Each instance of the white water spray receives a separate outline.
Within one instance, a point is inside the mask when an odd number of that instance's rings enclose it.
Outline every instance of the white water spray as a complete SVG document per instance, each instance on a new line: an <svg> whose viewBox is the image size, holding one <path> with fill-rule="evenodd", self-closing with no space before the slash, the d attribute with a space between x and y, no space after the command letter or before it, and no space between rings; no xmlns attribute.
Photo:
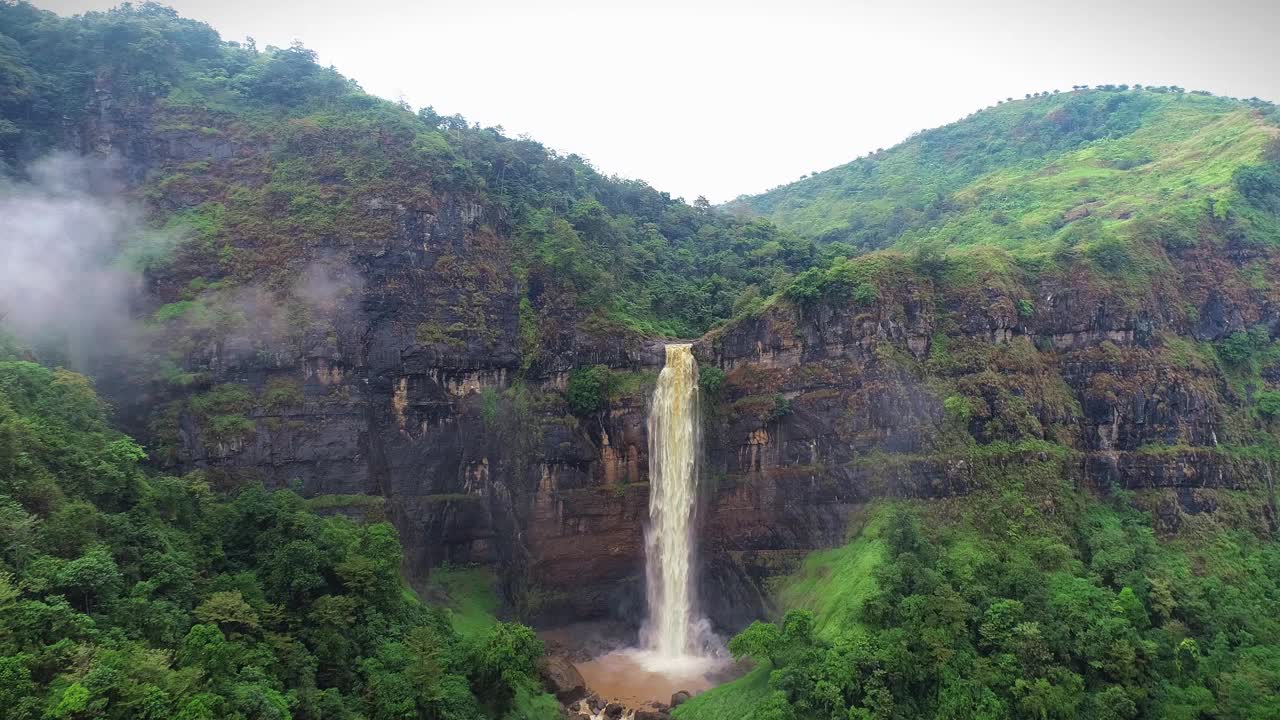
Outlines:
<svg viewBox="0 0 1280 720"><path fill-rule="evenodd" d="M701 445L701 427L697 363L688 344L666 345L666 363L657 381L648 422L650 475L649 523L646 532L646 561L648 616L642 630L642 645L662 664L702 660L724 654L720 640L711 632L709 622L696 614L695 530Z"/></svg>

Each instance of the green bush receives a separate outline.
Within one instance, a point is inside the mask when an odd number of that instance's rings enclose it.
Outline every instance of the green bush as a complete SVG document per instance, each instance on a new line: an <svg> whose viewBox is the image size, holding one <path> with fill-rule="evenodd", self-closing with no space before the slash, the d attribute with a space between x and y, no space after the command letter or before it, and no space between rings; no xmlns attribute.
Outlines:
<svg viewBox="0 0 1280 720"><path fill-rule="evenodd" d="M487 429L493 429L498 427L499 414L500 410L500 398L496 389L492 388L485 388L481 394L481 413L484 424Z"/></svg>
<svg viewBox="0 0 1280 720"><path fill-rule="evenodd" d="M1256 326L1247 331L1237 331L1218 343L1218 351L1221 358L1230 365L1240 366L1249 362L1258 351L1266 347L1270 341L1269 330L1264 326Z"/></svg>
<svg viewBox="0 0 1280 720"><path fill-rule="evenodd" d="M1241 195L1251 204L1266 211L1280 213L1280 170L1275 166L1267 164L1240 168L1234 173L1234 181Z"/></svg>
<svg viewBox="0 0 1280 720"><path fill-rule="evenodd" d="M943 403L944 415L952 425L960 429L967 429L973 413L972 406L967 398L957 395L952 395L944 399Z"/></svg>
<svg viewBox="0 0 1280 720"><path fill-rule="evenodd" d="M774 395L773 404L768 416L769 421L776 421L786 417L793 413L793 409L791 401L782 394Z"/></svg>
<svg viewBox="0 0 1280 720"><path fill-rule="evenodd" d="M248 389L240 385L228 383L216 386L205 392L192 397L189 402L189 407L212 441L225 443L242 441L255 431L255 423L246 416L254 405L253 397Z"/></svg>
<svg viewBox="0 0 1280 720"><path fill-rule="evenodd" d="M276 412L292 407L300 407L304 401L304 392L301 383L291 378L272 378L267 382L262 399L265 406Z"/></svg>
<svg viewBox="0 0 1280 720"><path fill-rule="evenodd" d="M570 408L575 415L586 417L601 411L607 406L613 380L612 371L605 365L597 365L592 367L573 371L570 376L567 387L567 397Z"/></svg>
<svg viewBox="0 0 1280 720"><path fill-rule="evenodd" d="M718 398L723 388L725 380L725 373L719 368L712 366L699 368L699 383L704 395L710 399L714 399Z"/></svg>
<svg viewBox="0 0 1280 720"><path fill-rule="evenodd" d="M1135 269L1135 259L1133 250L1129 243L1119 238L1112 236L1106 236L1088 246L1085 253L1102 271L1114 273L1122 273Z"/></svg>
<svg viewBox="0 0 1280 720"><path fill-rule="evenodd" d="M1280 417L1280 391L1270 390L1265 390L1258 393L1256 400L1256 406L1259 413L1266 417L1271 418Z"/></svg>

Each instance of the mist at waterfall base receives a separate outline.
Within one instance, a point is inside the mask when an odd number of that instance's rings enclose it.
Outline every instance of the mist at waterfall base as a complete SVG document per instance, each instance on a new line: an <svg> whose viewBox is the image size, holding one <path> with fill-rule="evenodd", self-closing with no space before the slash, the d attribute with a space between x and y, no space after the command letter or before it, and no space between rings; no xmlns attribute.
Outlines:
<svg viewBox="0 0 1280 720"><path fill-rule="evenodd" d="M688 344L666 345L666 362L657 382L648 421L650 480L649 517L645 532L647 617L641 628L639 646L617 650L578 665L589 687L600 695L625 702L644 702L656 699L665 700L678 689L695 693L710 687L730 664L722 639L714 633L709 620L697 612L697 583L696 532L701 445L701 423L697 363Z"/></svg>

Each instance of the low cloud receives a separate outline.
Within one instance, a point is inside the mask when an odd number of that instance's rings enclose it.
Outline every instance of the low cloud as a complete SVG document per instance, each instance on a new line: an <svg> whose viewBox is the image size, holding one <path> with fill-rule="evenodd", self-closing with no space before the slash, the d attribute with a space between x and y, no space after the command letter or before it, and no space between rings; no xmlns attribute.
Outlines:
<svg viewBox="0 0 1280 720"><path fill-rule="evenodd" d="M127 344L131 324L129 308L141 289L140 274L118 262L122 247L145 236L141 212L126 200L117 181L117 165L111 160L56 154L32 164L26 181L0 180L0 322L19 339L78 369L85 369L91 356Z"/></svg>
<svg viewBox="0 0 1280 720"><path fill-rule="evenodd" d="M285 285L212 283L187 295L190 310L157 326L152 320L156 300L147 300L142 267L163 262L185 238L181 228L163 234L146 226L144 209L125 192L114 160L57 153L31 165L25 180L0 180L0 327L34 350L44 363L63 364L93 374L126 368L131 361L161 353L192 369L216 367L213 352L250 353L263 350L281 356L308 351L301 344L330 336L332 328L349 325L364 279L345 257L331 256L310 261Z"/></svg>

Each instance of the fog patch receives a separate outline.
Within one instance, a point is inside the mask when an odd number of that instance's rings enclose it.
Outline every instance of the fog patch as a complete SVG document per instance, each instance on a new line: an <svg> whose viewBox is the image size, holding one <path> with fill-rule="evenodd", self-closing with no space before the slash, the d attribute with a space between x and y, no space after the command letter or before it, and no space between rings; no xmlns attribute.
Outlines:
<svg viewBox="0 0 1280 720"><path fill-rule="evenodd" d="M11 334L49 364L64 364L84 372L120 370L156 352L192 369L215 369L220 363L212 354L264 351L280 357L308 352L307 346L325 342L336 327L349 327L365 282L361 274L344 256L315 259L301 266L285 282L209 282L184 292L185 301L158 312L154 298L147 299L143 269L165 263L188 234L183 228L159 230L148 227L145 209L127 195L117 159L57 153L30 165L23 180L0 179L0 331ZM146 375L150 360L134 368Z"/></svg>
<svg viewBox="0 0 1280 720"><path fill-rule="evenodd" d="M121 259L126 246L140 247L152 242L171 245L171 241L146 232L141 210L127 200L118 179L118 163L112 159L79 157L69 154L54 154L29 166L28 179L17 181L0 178L0 324L47 357L85 370L94 355L128 347L131 334L131 304L141 291L141 274Z"/></svg>
<svg viewBox="0 0 1280 720"><path fill-rule="evenodd" d="M349 263L333 260L312 262L304 271L295 287L295 292L308 306L321 313L333 313L342 307L363 289L363 278Z"/></svg>

